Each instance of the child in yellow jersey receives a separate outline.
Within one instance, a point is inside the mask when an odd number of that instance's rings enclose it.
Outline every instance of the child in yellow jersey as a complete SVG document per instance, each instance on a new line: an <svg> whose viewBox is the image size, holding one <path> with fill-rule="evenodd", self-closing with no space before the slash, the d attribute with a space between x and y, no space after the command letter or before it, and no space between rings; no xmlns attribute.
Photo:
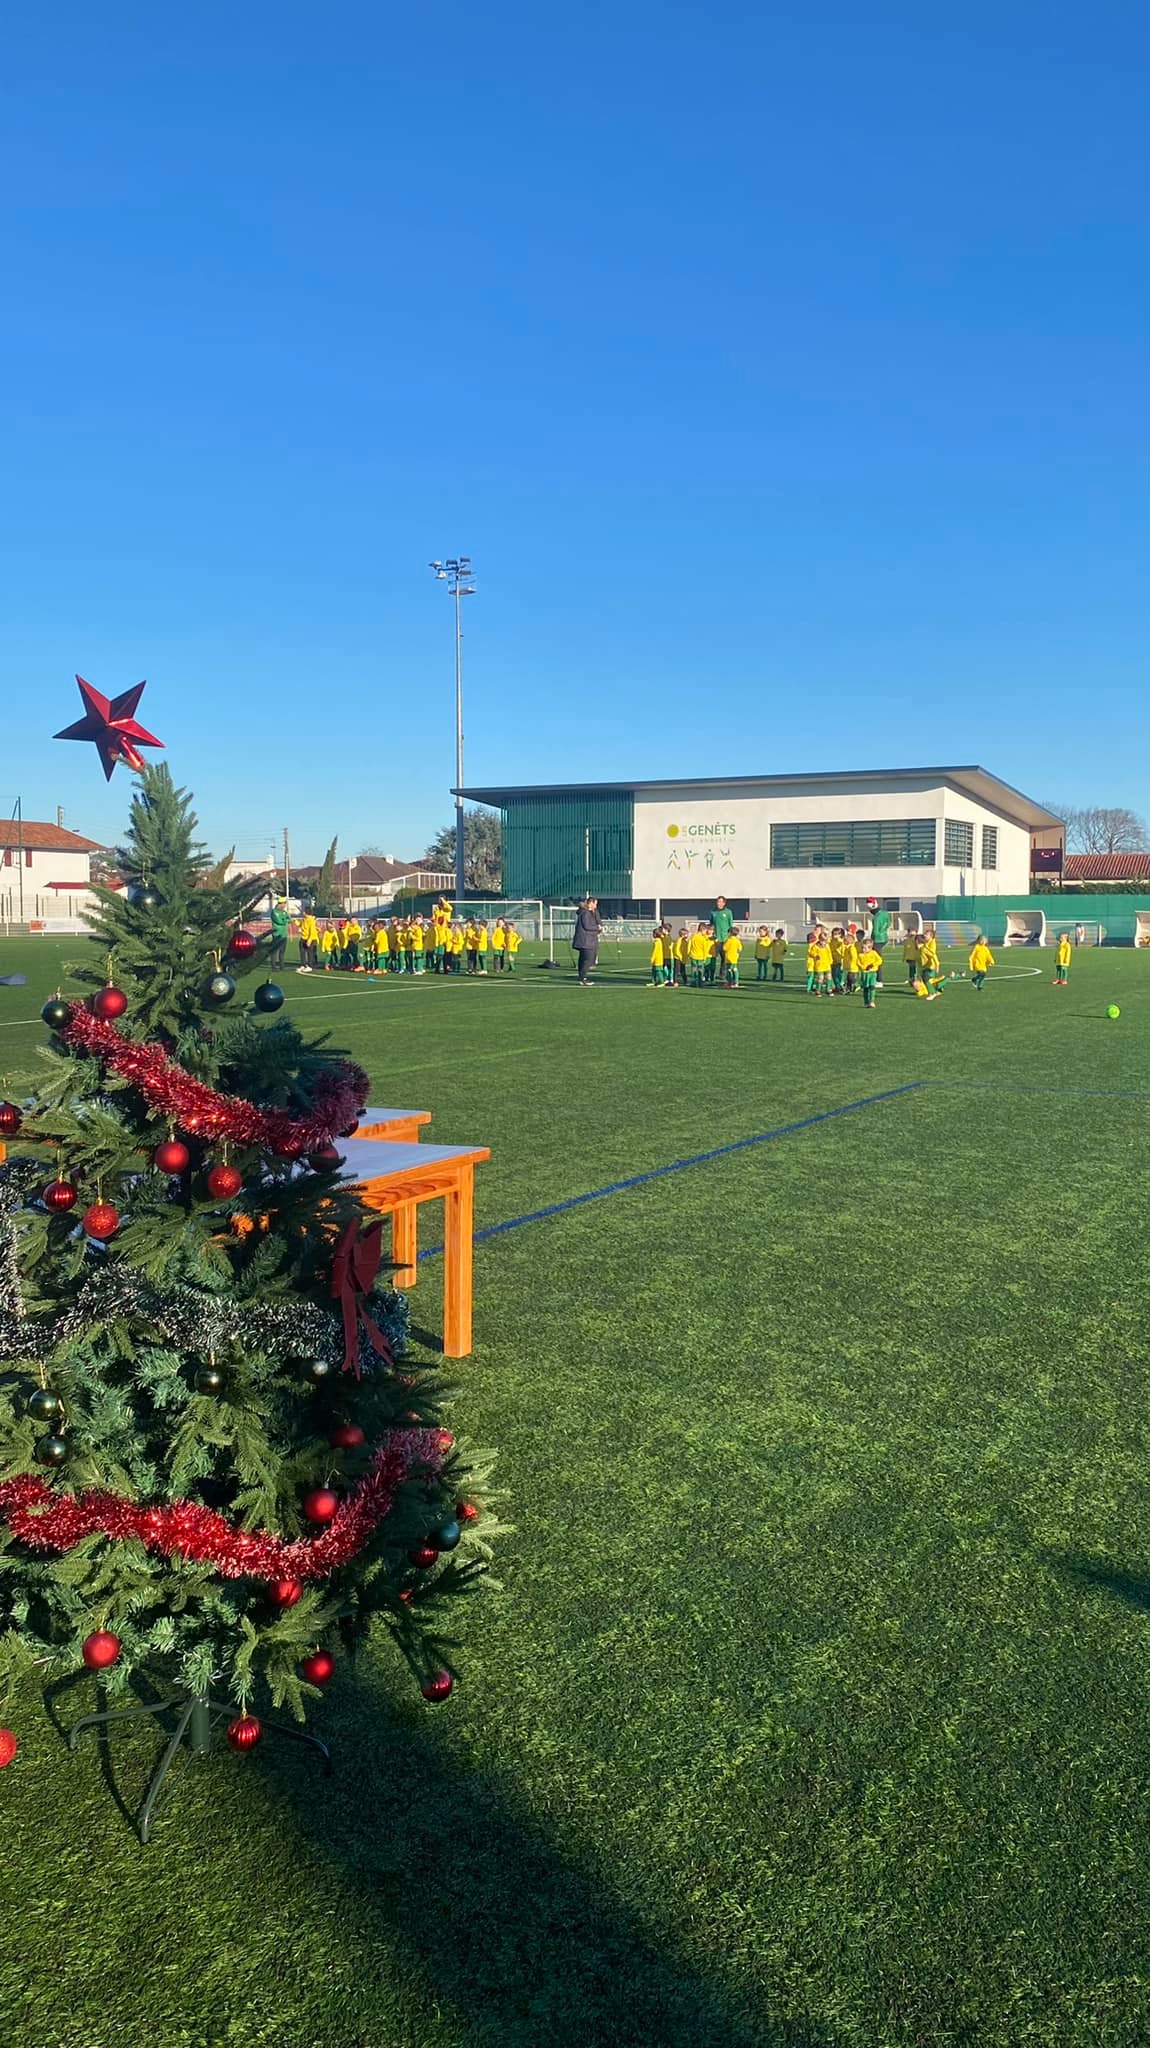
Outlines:
<svg viewBox="0 0 1150 2048"><path fill-rule="evenodd" d="M673 971L675 980L678 985L686 986L688 981L688 964L690 937L687 927L681 927L673 946Z"/></svg>
<svg viewBox="0 0 1150 2048"><path fill-rule="evenodd" d="M650 986L660 988L666 985L663 927L657 927L653 930L650 957Z"/></svg>
<svg viewBox="0 0 1150 2048"><path fill-rule="evenodd" d="M830 938L832 994L839 995L845 993L844 968L845 935L842 927L834 927Z"/></svg>
<svg viewBox="0 0 1150 2048"><path fill-rule="evenodd" d="M771 955L771 940L769 930L765 925L758 928L755 945L756 981L761 982L767 981Z"/></svg>
<svg viewBox="0 0 1150 2048"><path fill-rule="evenodd" d="M739 961L743 948L743 942L737 926L733 926L731 931L722 944L726 986L730 989L737 988L739 983Z"/></svg>
<svg viewBox="0 0 1150 2048"><path fill-rule="evenodd" d="M808 994L815 992L817 968L816 961L818 942L818 933L812 930L808 934L806 946L806 990Z"/></svg>
<svg viewBox="0 0 1150 2048"><path fill-rule="evenodd" d="M343 965L354 972L365 972L361 959L361 949L363 937L363 928L359 920L353 917L345 922L343 931L344 949Z"/></svg>
<svg viewBox="0 0 1150 2048"><path fill-rule="evenodd" d="M918 944L917 979L929 984L930 979L939 973L940 966L937 935L932 927L927 927L920 936Z"/></svg>
<svg viewBox="0 0 1150 2048"><path fill-rule="evenodd" d="M480 975L487 975L487 957L489 942L489 933L486 920L479 920L477 927L476 947L477 951L477 968Z"/></svg>
<svg viewBox="0 0 1150 2048"><path fill-rule="evenodd" d="M771 980L781 982L785 979L784 965L789 949L784 929L780 927L775 931L770 944Z"/></svg>
<svg viewBox="0 0 1150 2048"><path fill-rule="evenodd" d="M1056 972L1054 979L1054 986L1067 986L1072 954L1072 947L1068 933L1063 933L1058 944L1056 956Z"/></svg>
<svg viewBox="0 0 1150 2048"><path fill-rule="evenodd" d="M421 975L425 972L425 929L422 917L415 917L409 929L409 939L413 973Z"/></svg>
<svg viewBox="0 0 1150 2048"><path fill-rule="evenodd" d="M917 933L909 932L904 943L902 956L907 968L907 976L908 984L913 985L918 977L919 947L919 939Z"/></svg>
<svg viewBox="0 0 1150 2048"><path fill-rule="evenodd" d="M708 928L700 922L690 937L688 943L688 958L691 986L699 988L704 986L708 948L707 944Z"/></svg>
<svg viewBox="0 0 1150 2048"><path fill-rule="evenodd" d="M339 948L339 936L337 928L331 921L326 921L319 943L324 972L332 972L335 965Z"/></svg>
<svg viewBox="0 0 1150 2048"><path fill-rule="evenodd" d="M858 950L858 967L863 995L864 1009L873 1011L876 1007L876 990L878 973L882 966L882 956L875 947L870 939L865 938Z"/></svg>
<svg viewBox="0 0 1150 2048"><path fill-rule="evenodd" d="M458 976L464 972L464 957L466 950L466 929L462 921L453 923L450 929L448 941L452 972Z"/></svg>
<svg viewBox="0 0 1150 2048"><path fill-rule="evenodd" d="M299 927L299 967L297 971L301 973L311 973L316 967L320 936L318 921L310 911L302 916Z"/></svg>
<svg viewBox="0 0 1150 2048"><path fill-rule="evenodd" d="M814 948L814 986L816 995L829 997L832 993L831 973L833 956L829 940L824 932L819 933Z"/></svg>
<svg viewBox="0 0 1150 2048"><path fill-rule="evenodd" d="M522 938L513 922L507 922L505 928L506 972L511 973L515 971L518 952L522 942Z"/></svg>
<svg viewBox="0 0 1150 2048"><path fill-rule="evenodd" d="M714 983L716 976L718 963L717 956L717 943L712 929L708 927L704 972L705 984L710 985Z"/></svg>
<svg viewBox="0 0 1150 2048"><path fill-rule="evenodd" d="M504 969L506 946L506 929L502 918L497 918L491 932L492 969L494 973L502 973Z"/></svg>
<svg viewBox="0 0 1150 2048"><path fill-rule="evenodd" d="M859 985L860 946L857 931L852 931L844 938L843 962L844 987L847 994L854 993Z"/></svg>
<svg viewBox="0 0 1150 2048"><path fill-rule="evenodd" d="M983 935L979 935L972 948L969 958L969 965L973 987L981 993L988 969L995 964L993 954Z"/></svg>
<svg viewBox="0 0 1150 2048"><path fill-rule="evenodd" d="M390 963L390 938L387 923L381 921L377 928L375 936L376 963L378 972L388 972Z"/></svg>

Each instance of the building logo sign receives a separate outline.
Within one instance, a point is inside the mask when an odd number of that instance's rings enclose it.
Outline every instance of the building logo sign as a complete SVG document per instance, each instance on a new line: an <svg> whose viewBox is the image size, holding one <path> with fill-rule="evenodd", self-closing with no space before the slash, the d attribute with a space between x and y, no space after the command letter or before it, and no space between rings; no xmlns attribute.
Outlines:
<svg viewBox="0 0 1150 2048"><path fill-rule="evenodd" d="M667 840L671 842L665 861L666 870L683 875L735 869L731 842L736 838L736 825L728 821L700 821L686 824L671 822L665 828Z"/></svg>

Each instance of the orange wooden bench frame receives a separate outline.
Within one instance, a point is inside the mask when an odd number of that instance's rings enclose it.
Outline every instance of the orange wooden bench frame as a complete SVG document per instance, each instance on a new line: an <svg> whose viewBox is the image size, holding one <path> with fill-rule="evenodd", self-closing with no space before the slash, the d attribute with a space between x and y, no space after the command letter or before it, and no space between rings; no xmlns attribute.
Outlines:
<svg viewBox="0 0 1150 2048"><path fill-rule="evenodd" d="M444 1356L452 1358L468 1357L472 1348L473 1285L474 1168L490 1158L489 1148L451 1148L417 1144L378 1144L379 1166L353 1141L342 1148L365 1210L392 1217L393 1284L407 1292L417 1281L418 1207L427 1201L444 1200Z"/></svg>

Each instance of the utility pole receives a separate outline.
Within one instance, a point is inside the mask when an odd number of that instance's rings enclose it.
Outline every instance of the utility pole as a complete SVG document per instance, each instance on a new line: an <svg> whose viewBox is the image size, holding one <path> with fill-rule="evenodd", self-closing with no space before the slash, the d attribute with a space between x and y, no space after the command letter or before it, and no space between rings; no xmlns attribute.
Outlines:
<svg viewBox="0 0 1150 2048"><path fill-rule="evenodd" d="M285 826L283 830L283 851L284 893L285 901L291 898L291 875L289 829Z"/></svg>
<svg viewBox="0 0 1150 2048"><path fill-rule="evenodd" d="M455 710L456 714L455 881L457 899L461 902L465 894L466 880L464 802L462 792L464 780L464 747L462 693L462 631L461 602L464 597L475 594L471 557L461 556L431 563L431 567L438 580L445 582L454 601L455 623Z"/></svg>

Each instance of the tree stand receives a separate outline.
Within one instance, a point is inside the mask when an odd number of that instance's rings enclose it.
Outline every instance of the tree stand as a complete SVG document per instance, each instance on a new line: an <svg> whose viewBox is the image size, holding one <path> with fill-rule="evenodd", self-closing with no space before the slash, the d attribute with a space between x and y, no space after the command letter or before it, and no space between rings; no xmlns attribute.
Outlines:
<svg viewBox="0 0 1150 2048"><path fill-rule="evenodd" d="M181 1745L186 1745L192 1755L202 1757L210 1753L213 1725L235 1717L235 1706L204 1695L181 1693L174 1699L107 1710L83 1716L68 1731L68 1748L74 1750L81 1732L97 1726L110 1727L136 1718L157 1717L176 1710L177 1721L150 1781L137 1822L140 1842L147 1844L157 1799ZM260 1718L261 1731L303 1744L318 1752L323 1761L325 1775L331 1775L331 1753L320 1739L301 1730Z"/></svg>

